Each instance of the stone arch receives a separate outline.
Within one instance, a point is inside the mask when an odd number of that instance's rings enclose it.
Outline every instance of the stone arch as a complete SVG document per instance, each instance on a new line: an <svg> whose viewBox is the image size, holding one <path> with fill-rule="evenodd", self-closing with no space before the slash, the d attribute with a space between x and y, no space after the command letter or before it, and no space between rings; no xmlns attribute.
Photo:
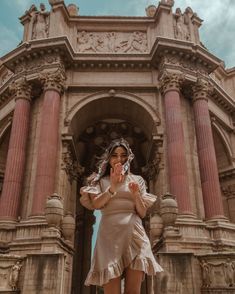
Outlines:
<svg viewBox="0 0 235 294"><path fill-rule="evenodd" d="M104 91L92 94L87 96L83 98L79 101L69 110L65 119L65 124L69 127L76 116L76 115L80 110L91 102L96 101L98 101L104 99L122 99L133 102L134 103L144 109L156 126L160 125L160 116L158 112L148 103L138 96L134 94L121 91L109 90L111 91Z"/></svg>
<svg viewBox="0 0 235 294"><path fill-rule="evenodd" d="M92 154L96 153L96 139L107 135L102 133L102 124L106 124L109 131L116 126L121 127L123 123L126 127L123 133L123 138L133 139L137 147L134 151L144 156L136 162L136 169L142 170L142 168L155 157L157 148L154 141L161 131L160 129L161 125L160 116L152 106L139 97L133 94L120 91L111 90L108 92L101 92L84 97L73 106L68 113L65 121L67 134L72 134L74 145L79 163L83 166L86 172L86 162L91 161ZM76 230L75 237L79 245L80 250L75 253L73 280L73 291L78 294L84 291L83 287L84 281L87 271L90 267L87 263L90 259L88 249L91 245L92 227L94 220L92 212L83 209L78 200L76 206ZM83 264L83 273L79 269L79 262ZM117 136L122 135L122 130L117 129ZM89 156L83 159L86 153ZM90 170L84 175L87 176ZM77 190L79 191L80 183ZM83 147L80 146L83 142ZM101 147L105 146L101 144Z"/></svg>
<svg viewBox="0 0 235 294"><path fill-rule="evenodd" d="M223 169L232 165L232 152L231 147L229 143L228 139L224 131L218 123L214 122L213 121L212 126L213 136L215 148L216 156L217 160L218 170Z"/></svg>

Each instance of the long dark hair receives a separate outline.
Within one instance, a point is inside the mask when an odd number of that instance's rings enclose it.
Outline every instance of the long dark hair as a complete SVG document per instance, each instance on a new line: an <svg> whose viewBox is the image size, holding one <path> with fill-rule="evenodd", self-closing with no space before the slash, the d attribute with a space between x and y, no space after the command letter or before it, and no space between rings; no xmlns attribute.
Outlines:
<svg viewBox="0 0 235 294"><path fill-rule="evenodd" d="M127 161L124 163L123 168L123 172L126 173L129 171L130 166L130 162L133 160L134 156L128 142L125 139L121 138L112 141L109 146L108 146L98 162L97 166L98 170L98 173L94 173L87 179L89 184L94 185L103 177L109 175L110 171L110 166L109 161L112 154L117 147L122 147L126 150L127 154Z"/></svg>

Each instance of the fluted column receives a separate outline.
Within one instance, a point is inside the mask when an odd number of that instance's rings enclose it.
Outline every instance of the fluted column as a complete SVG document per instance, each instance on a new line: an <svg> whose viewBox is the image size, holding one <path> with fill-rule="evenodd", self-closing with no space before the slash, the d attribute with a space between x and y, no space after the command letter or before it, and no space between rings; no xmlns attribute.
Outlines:
<svg viewBox="0 0 235 294"><path fill-rule="evenodd" d="M42 109L40 130L38 151L37 158L37 163L35 184L32 209L32 215L44 215L45 204L47 197L54 193L55 185L56 167L57 163L58 151L59 124L60 106L60 96L63 90L63 86L65 78L64 73L62 69L58 69L56 72L44 74L41 78L44 88L44 97Z"/></svg>
<svg viewBox="0 0 235 294"><path fill-rule="evenodd" d="M192 215L192 210L190 201L189 186L188 180L186 158L183 128L180 100L180 95L179 95L182 82L183 82L183 76L181 75L169 73L164 73L164 74L161 80L161 89L164 96L165 116L166 129L167 141L167 151L168 167L169 177L170 193L176 196L178 204L180 214Z"/></svg>
<svg viewBox="0 0 235 294"><path fill-rule="evenodd" d="M214 143L213 138L210 118L208 106L208 95L210 95L211 87L209 83L200 79L199 78L197 82L193 87L193 109L194 113L195 127L197 143L197 148L199 161L200 173L203 197L204 202L205 214L206 219L217 218L224 218L223 206L222 201L218 173Z"/></svg>
<svg viewBox="0 0 235 294"><path fill-rule="evenodd" d="M9 220L16 221L19 215L19 207L22 188L24 173L26 157L26 149L28 134L30 114L30 104L31 86L23 79L19 81L14 83L10 88L15 92L15 96L16 102L14 112L12 125L10 137L9 147L7 156L6 167L4 178L3 189L2 194L0 200L0 218L4 220Z"/></svg>

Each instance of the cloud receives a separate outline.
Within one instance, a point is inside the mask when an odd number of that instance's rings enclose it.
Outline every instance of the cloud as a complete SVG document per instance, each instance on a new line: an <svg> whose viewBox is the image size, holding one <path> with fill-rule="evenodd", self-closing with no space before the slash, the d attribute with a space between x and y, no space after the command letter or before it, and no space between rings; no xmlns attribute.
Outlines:
<svg viewBox="0 0 235 294"><path fill-rule="evenodd" d="M179 7L183 10L189 5L198 16L204 20L200 29L200 36L201 40L211 53L212 53L221 59L224 60L227 66L231 67L235 65L234 55L235 47L234 42L230 41L235 37L235 1L227 0L216 0L212 1L196 0L175 0L175 8Z"/></svg>

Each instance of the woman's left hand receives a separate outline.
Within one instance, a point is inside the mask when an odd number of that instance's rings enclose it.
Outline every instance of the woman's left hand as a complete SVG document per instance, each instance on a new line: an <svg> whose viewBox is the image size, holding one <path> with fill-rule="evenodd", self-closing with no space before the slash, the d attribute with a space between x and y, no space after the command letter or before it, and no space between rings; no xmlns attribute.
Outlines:
<svg viewBox="0 0 235 294"><path fill-rule="evenodd" d="M128 185L130 191L134 199L135 197L136 199L136 195L140 193L139 185L135 182L130 182Z"/></svg>

